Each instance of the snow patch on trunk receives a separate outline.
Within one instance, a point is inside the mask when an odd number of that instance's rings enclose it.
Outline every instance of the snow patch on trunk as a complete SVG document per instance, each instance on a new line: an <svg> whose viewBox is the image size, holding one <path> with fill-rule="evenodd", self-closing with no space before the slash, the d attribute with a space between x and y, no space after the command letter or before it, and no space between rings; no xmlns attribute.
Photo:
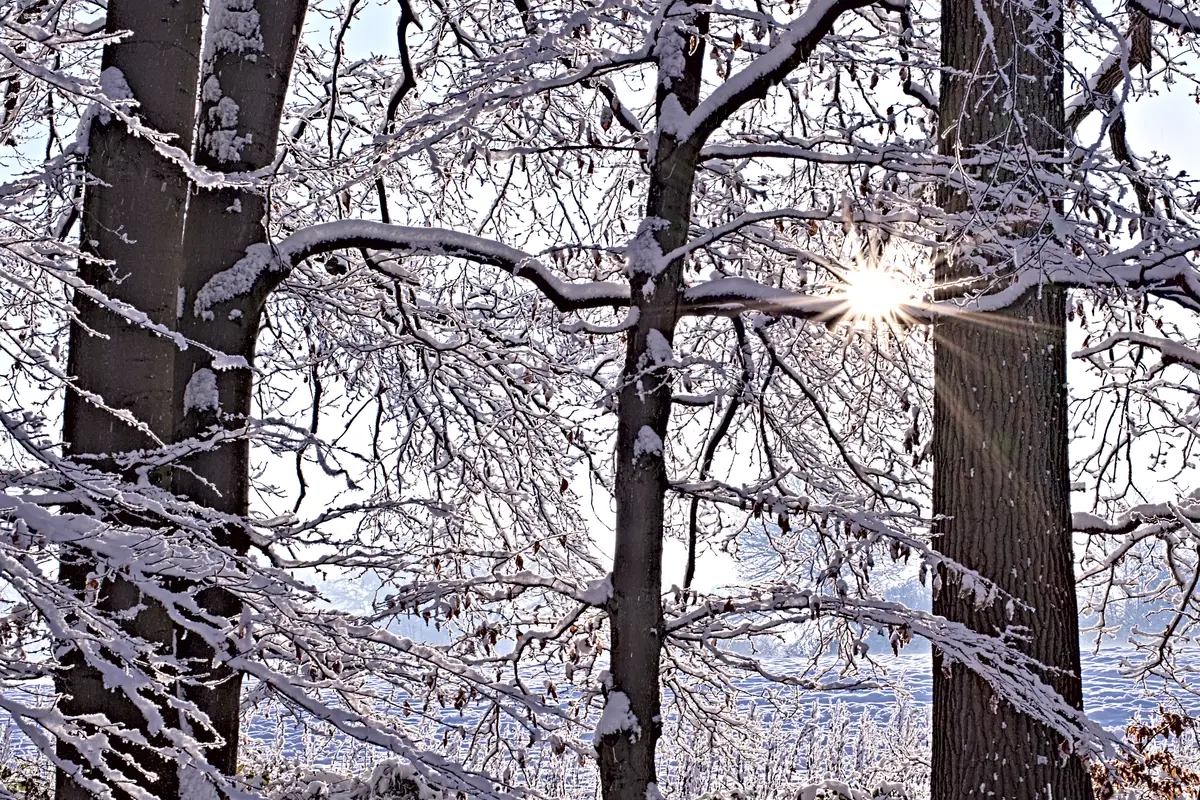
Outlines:
<svg viewBox="0 0 1200 800"><path fill-rule="evenodd" d="M213 785L205 779L201 771L192 766L183 765L178 768L179 792L179 800L220 800L220 796Z"/></svg>
<svg viewBox="0 0 1200 800"><path fill-rule="evenodd" d="M635 462L643 458L652 457L662 458L663 452L663 441L649 426L643 426L639 429L634 446L633 455Z"/></svg>
<svg viewBox="0 0 1200 800"><path fill-rule="evenodd" d="M244 146L252 142L252 135L248 133L242 136L237 135L240 108L236 102L227 96L222 96L208 111L208 122L209 130L205 136L206 147L212 156L224 162L237 162Z"/></svg>
<svg viewBox="0 0 1200 800"><path fill-rule="evenodd" d="M602 606L610 600L613 592L612 577L611 573L601 579L595 580L590 582L585 590L580 594L580 599L584 602L594 606Z"/></svg>
<svg viewBox="0 0 1200 800"><path fill-rule="evenodd" d="M667 221L657 217L647 217L640 224L637 233L625 248L624 252L627 274L631 276L643 274L653 277L661 271L662 250L655 237L656 232L668 226Z"/></svg>
<svg viewBox="0 0 1200 800"><path fill-rule="evenodd" d="M204 60L209 63L221 52L244 54L253 61L258 53L263 52L264 44L261 34L259 13L256 9L253 0L213 0L210 6L210 16Z"/></svg>
<svg viewBox="0 0 1200 800"><path fill-rule="evenodd" d="M628 734L631 740L636 740L641 734L641 729L636 717L632 712L628 696L620 691L609 692L602 715L595 728L595 736L597 740L607 736Z"/></svg>
<svg viewBox="0 0 1200 800"><path fill-rule="evenodd" d="M201 99L207 106L207 118L202 135L203 144L208 153L221 162L234 163L240 160L243 147L253 141L250 134L239 136L237 132L239 106L232 98L224 96L220 81L215 72L215 62L221 54L240 55L244 60L253 62L264 49L260 25L261 19L253 0L212 0L203 58L205 79L201 86Z"/></svg>
<svg viewBox="0 0 1200 800"><path fill-rule="evenodd" d="M660 32L652 53L658 64L658 82L664 89L671 89L675 81L683 77L686 70L686 46L691 26L687 23L691 20L689 14L687 20L678 18L671 19L665 24Z"/></svg>
<svg viewBox="0 0 1200 800"><path fill-rule="evenodd" d="M647 334L647 351L655 364L661 366L674 365L675 361L671 345L662 332L657 329L651 329Z"/></svg>
<svg viewBox="0 0 1200 800"><path fill-rule="evenodd" d="M115 67L109 67L101 72L98 83L101 94L114 106L123 106L127 108L136 105L136 99L122 71ZM90 131L93 121L98 120L103 126L112 122L112 112L99 100L93 100L81 115L76 130L75 150L82 156L86 156L90 146Z"/></svg>
<svg viewBox="0 0 1200 800"><path fill-rule="evenodd" d="M99 79L99 85L101 90L107 98L115 103L122 102L131 102L135 100L133 92L121 70L116 67L108 67L101 72ZM97 115L101 123L107 125L111 120L111 114L104 110L100 110Z"/></svg>
<svg viewBox="0 0 1200 800"><path fill-rule="evenodd" d="M202 368L195 372L186 386L184 396L184 412L212 410L216 411L220 410L219 394L215 375L210 369Z"/></svg>

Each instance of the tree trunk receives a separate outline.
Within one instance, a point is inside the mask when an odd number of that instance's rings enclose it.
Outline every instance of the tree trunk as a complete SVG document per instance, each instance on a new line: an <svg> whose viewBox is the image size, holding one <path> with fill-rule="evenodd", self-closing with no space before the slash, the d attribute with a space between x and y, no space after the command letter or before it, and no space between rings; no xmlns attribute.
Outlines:
<svg viewBox="0 0 1200 800"><path fill-rule="evenodd" d="M190 187L181 169L159 158L145 141L128 136L122 125L95 121L87 170L96 179L85 195L83 249L117 265L83 264L87 282L149 314L150 318L224 354L244 356L251 363L262 305L270 286L261 281L254 293L220 305L211 320L192 313L193 298L212 275L233 265L251 244L266 241L264 196L231 189L203 191ZM250 171L270 165L275 156L279 122L305 9L304 0L217 0L209 17L208 48L201 61L202 3L189 0L150 11L144 3L113 0L108 9L108 31L132 30L134 35L104 51L102 69L118 68L140 104L137 112L155 129L178 134L177 145L189 151L197 124L197 87L203 88L196 162L214 171ZM72 326L69 367L81 390L101 395L109 405L130 411L151 429L154 439L71 394L67 398L65 429L73 455L117 453L200 436L215 426L240 428L250 410L251 374L248 369L213 371L209 353L198 347L179 352L174 344L133 326L89 302L77 301L81 322L108 338L92 336ZM192 731L201 741L212 741L209 760L228 775L236 770L240 678L215 662L213 650L199 636L178 632L159 605L146 604L129 626L131 632L163 647L191 665L179 689L210 717L215 733ZM163 484L217 510L239 515L247 513L249 449L243 439L188 459L185 470L155 477ZM67 714L101 713L134 729L145 729L145 722L129 701L104 691L98 673L68 655L58 682ZM158 798L180 797L178 765L141 750L133 759L156 775L138 782ZM77 554L64 554L61 578L77 592L85 591L95 565ZM115 613L143 602L129 584L117 581L102 587L101 600ZM200 593L201 606L216 616L234 617L240 609L230 593L212 588ZM205 369L217 388L219 407L197 402L205 387L188 383ZM62 800L92 796L60 772L56 791ZM222 531L221 543L242 554L248 545L239 530ZM218 33L212 26L232 20L238 28ZM105 71L107 85L120 85L115 72ZM249 19L257 20L257 32L247 35ZM62 755L75 755L63 744Z"/></svg>
<svg viewBox="0 0 1200 800"><path fill-rule="evenodd" d="M977 609L971 592L961 593L957 578L943 569L933 611L988 634L1024 625L1030 639L1019 648L1044 664L1065 671L1041 676L1077 708L1082 704L1072 545L1070 529L1064 289L1048 286L1029 291L1006 311L939 322L934 329L935 371L934 486L935 544L943 554L976 571L1033 608L1008 614L1003 601ZM1039 0L1029 5L1001 0L944 0L942 14L943 80L941 98L942 154L967 157L987 147L992 153L1025 150L1056 158L1062 150L1063 97L1061 11L1057 0ZM1042 725L1014 711L980 679L961 666L949 665L935 650L932 799L1091 800L1091 785L1081 760L1063 751L1064 742ZM936 277L939 287L977 275L966 257L939 262ZM1044 200L1044 188L1030 176L994 170L986 177ZM943 189L942 206L950 213L970 208L965 195ZM1038 234L1039 219L1017 229L1016 236Z"/></svg>
<svg viewBox="0 0 1200 800"><path fill-rule="evenodd" d="M279 123L306 8L305 0L220 0L232 12L258 15L257 36L248 47L242 41L227 49L220 46L225 39L212 29L224 16L211 15L206 41L218 43L207 48L200 81L202 88L196 162L216 172L249 172L269 166L276 158ZM252 244L266 242L266 201L263 194L228 188L214 190L192 187L184 240L186 267L181 287L186 300L179 331L219 352L243 358L252 365L263 304L275 281L259 280L253 291L198 314L193 304L197 294L213 275L234 265ZM192 665L185 694L209 715L219 739L194 731L202 741L213 741L208 760L228 775L236 772L241 676L221 663L201 636L183 635L177 652ZM187 397L189 384L211 380L219 399L218 406L183 404L178 439L202 438L220 428L236 430L244 426L251 410L253 376L249 368L214 369L210 353L195 347L179 354L175 364L175 390L179 398ZM249 450L246 438L236 438L186 460L189 471L177 470L174 488L179 493L222 512L244 517L248 510ZM199 595L200 604L212 615L232 620L241 611L235 596L223 589L209 587ZM242 530L231 528L221 532L220 543L241 555L250 545Z"/></svg>
<svg viewBox="0 0 1200 800"><path fill-rule="evenodd" d="M90 285L145 312L155 322L174 328L187 187L181 170L158 156L147 141L130 136L122 123L98 117L91 122L86 169L91 179L85 193L82 223L82 250L114 264L82 261L79 272ZM74 302L80 323L70 327L68 371L79 391L99 395L109 407L128 411L148 426L153 438L71 391L66 392L64 435L71 456L111 468L105 456L150 447L170 440L176 415L172 374L176 345L78 296ZM138 102L136 112L151 128L176 134L179 147L190 147L194 121L202 10L200 0L180 0L153 6L134 0L109 0L106 32L133 31L131 36L105 47L102 57L103 83L108 94L120 94L124 80ZM127 698L104 687L100 674L73 652L64 656L56 684L62 712L71 715L101 714L134 730L145 730L145 719ZM98 577L98 605L113 615L140 606L141 610L124 625L130 633L170 650L173 629L161 605L144 602L132 585L122 580ZM174 765L141 748L124 744L135 762L155 775L153 780L124 771L155 796L168 797L176 792ZM62 552L60 580L79 596L87 591L98 564L82 550ZM60 800L93 796L59 770L55 790ZM63 742L59 755L78 764L78 754Z"/></svg>
<svg viewBox="0 0 1200 800"><path fill-rule="evenodd" d="M657 790L655 754L662 727L659 673L663 626L661 595L665 500L668 484L664 447L672 404L669 369L655 365L651 337L661 337L671 344L679 315L683 259L676 259L655 276L647 268L647 255L669 252L688 242L693 185L699 151L696 145L661 131L653 157L645 223L628 252L632 305L637 311L636 325L628 332L627 356L619 398L616 456L616 533L613 570L613 594L610 601L612 693L624 693L638 728L609 733L598 740L603 800L652 800ZM661 119L663 106L672 95L689 114L698 104L704 50L703 39L699 38L679 77L659 78L657 108ZM702 37L707 31L707 14L688 15Z"/></svg>

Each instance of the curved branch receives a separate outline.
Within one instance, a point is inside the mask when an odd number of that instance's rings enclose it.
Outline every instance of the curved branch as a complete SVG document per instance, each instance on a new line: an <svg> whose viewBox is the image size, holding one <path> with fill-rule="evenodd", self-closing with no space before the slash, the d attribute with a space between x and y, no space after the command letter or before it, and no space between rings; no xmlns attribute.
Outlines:
<svg viewBox="0 0 1200 800"><path fill-rule="evenodd" d="M1152 348L1159 351L1162 355L1164 364L1175 363L1181 364L1200 372L1200 352L1174 341L1137 332L1128 331L1114 334L1094 345L1082 349L1072 354L1073 358L1083 358L1113 349L1117 344L1126 343Z"/></svg>
<svg viewBox="0 0 1200 800"><path fill-rule="evenodd" d="M401 0L400 5L401 10L397 23L396 31L402 70L402 77L395 85L390 95L382 128L384 134L394 133L396 115L402 101L417 85L407 40L407 30L413 24L419 29L423 29L408 0Z"/></svg>
<svg viewBox="0 0 1200 800"><path fill-rule="evenodd" d="M231 268L216 275L199 291L193 309L198 316L210 317L214 306L246 293L267 273L285 271L307 258L345 248L366 248L422 256L452 256L498 268L514 276L528 279L562 312L610 306L623 307L629 304L628 286L609 282L574 284L560 278L541 260L535 256L492 240L447 229L401 226L365 220L341 220L304 228L271 245L255 245ZM374 264L377 269L390 274L387 263Z"/></svg>
<svg viewBox="0 0 1200 800"><path fill-rule="evenodd" d="M630 305L629 285L611 282L572 283L558 276L540 257L496 241L448 229L405 226L366 220L341 220L306 227L272 244L256 244L247 249L246 255L230 268L214 275L198 292L193 305L195 315L208 319L214 318L213 307L254 291L263 281L274 280L304 259L342 249L361 248L418 256L450 256L497 268L513 276L528 280L563 313L598 308L624 308ZM1193 308L1200 307L1200 277L1185 256L1200 249L1200 238L1150 253L1146 241L1117 253L1086 271L1075 265L1041 271L1027 270L1001 290L968 298L948 298L935 303L915 302L900 305L896 313L908 324L927 324L945 316L997 310L1008 306L1027 291L1045 282L1087 287L1101 285L1142 286L1154 294ZM819 296L768 285L746 277L729 277L702 282L683 290L679 311L684 316L731 315L753 311L796 318L823 321L840 319L850 311L846 297L836 294ZM409 273L399 274L387 261L373 259L371 268L411 282ZM1133 263L1152 255L1154 264Z"/></svg>
<svg viewBox="0 0 1200 800"><path fill-rule="evenodd" d="M1150 18L1163 24L1172 29L1182 33L1195 33L1200 32L1200 15L1192 14L1162 0L1130 0L1130 5Z"/></svg>

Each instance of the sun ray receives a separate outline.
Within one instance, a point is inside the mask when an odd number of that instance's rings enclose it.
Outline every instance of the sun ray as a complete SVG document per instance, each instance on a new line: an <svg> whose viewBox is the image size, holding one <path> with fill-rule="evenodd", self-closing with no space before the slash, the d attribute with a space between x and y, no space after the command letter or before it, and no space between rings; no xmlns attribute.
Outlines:
<svg viewBox="0 0 1200 800"><path fill-rule="evenodd" d="M917 304L920 292L919 287L894 270L877 267L862 267L846 273L842 292L846 305L845 317L869 325L903 320L905 307Z"/></svg>

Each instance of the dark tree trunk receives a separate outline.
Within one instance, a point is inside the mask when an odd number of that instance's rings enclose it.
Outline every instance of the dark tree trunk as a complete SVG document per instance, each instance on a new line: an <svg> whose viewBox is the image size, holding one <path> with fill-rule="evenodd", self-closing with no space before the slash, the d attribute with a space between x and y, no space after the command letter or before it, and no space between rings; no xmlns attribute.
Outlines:
<svg viewBox="0 0 1200 800"><path fill-rule="evenodd" d="M207 52L201 73L202 99L199 115L196 162L212 170L223 172L253 171L270 165L276 156L279 125L306 7L304 0L257 0L253 3L223 0L232 7L246 7L258 13L261 42L246 50L215 50ZM193 306L198 293L213 275L234 265L252 244L266 242L266 200L262 194L226 188L214 190L192 187L184 240L186 264L182 287L186 300L179 326L182 334L226 355L241 356L252 365L263 304L275 282L259 280L253 291L220 304L201 316ZM227 775L236 772L241 675L214 661L211 647L200 636L184 635L177 652L192 665L185 695L208 713L220 740L195 732L204 741L215 741L208 759ZM185 407L177 438L202 438L218 428L237 430L244 426L251 411L253 376L249 368L214 369L209 352L195 347L179 354L175 362L175 391L181 399L199 372L207 370L217 389L220 407ZM248 512L249 454L247 439L238 437L186 460L190 470L176 471L174 490L219 511L243 517ZM241 611L235 597L223 588L207 588L198 597L208 613L231 620ZM249 549L244 531L229 529L222 532L219 543L242 555ZM236 126L225 107L231 102L237 107Z"/></svg>
<svg viewBox="0 0 1200 800"><path fill-rule="evenodd" d="M83 275L90 284L150 315L151 319L225 354L242 356L251 363L262 306L270 286L264 281L250 294L215 307L211 320L192 313L196 293L214 274L233 265L251 244L266 241L264 196L230 189L198 191L177 166L159 158L144 140L131 138L121 124L96 122L92 126L88 171L96 180L86 191L83 224L84 249L116 265L83 264ZM140 103L137 111L151 127L178 135L175 144L188 151L197 127L196 162L215 171L250 171L269 165L275 156L278 128L306 6L302 0L221 0L229 12L258 15L258 37L236 42L233 52L214 47L201 58L202 3L192 0L153 7L130 0L109 1L108 31L132 30L134 35L104 51L102 69L118 68ZM67 398L64 435L76 457L117 453L203 435L216 425L238 429L250 412L252 376L248 369L213 370L209 353L198 346L184 351L83 299L76 301L81 322L107 339L71 327L70 370L81 390L101 395L110 406L129 411L151 428L153 439L73 394ZM209 716L216 734L194 729L193 734L212 744L208 759L227 775L236 771L240 678L226 667L214 666L213 651L199 637L179 632L159 605L144 602L130 584L118 580L101 587L101 603L112 613L143 604L129 630L190 664L179 690ZM240 515L248 509L248 449L243 439L191 458L186 469L154 477L163 485L217 510ZM128 700L104 690L99 675L75 655L65 658L58 685L66 714L100 714L144 732L147 722ZM154 780L134 779L157 798L180 796L178 765L143 750L133 753L135 762L155 774ZM203 369L212 371L221 407L184 407L190 379ZM95 563L77 553L64 553L61 579L78 593L85 592ZM240 610L231 594L211 588L200 593L201 606L216 616L231 618ZM93 796L60 772L56 789L60 800ZM242 532L224 530L220 543L242 554L248 547ZM237 104L237 122L233 124L229 103ZM70 759L76 754L64 744L61 754ZM210 32L209 42L229 41ZM198 108L197 87L203 87L203 101ZM194 589L177 581L177 592ZM117 74L105 72L109 85Z"/></svg>
<svg viewBox="0 0 1200 800"><path fill-rule="evenodd" d="M939 323L934 330L935 368L934 494L935 544L942 553L978 572L1033 608L1008 616L1004 601L977 609L971 592L961 593L956 577L942 570L943 585L934 600L934 612L982 632L998 633L1013 625L1027 628L1030 639L1019 648L1044 664L1065 672L1042 677L1076 707L1082 706L1077 615L1070 530L1064 290L1049 286L1030 291L1003 313L981 314ZM1062 152L1061 8L1056 0L1035 0L1031 5L1003 0L944 0L942 15L943 80L941 96L942 154L968 156L984 147L1001 152L1027 148L1053 158ZM1064 755L1062 738L1011 708L972 672L947 664L935 650L932 799L1091 800L1091 783L1079 758ZM975 275L966 258L949 257L937 265L937 283L969 280ZM1020 174L993 171L988 177L1042 197L1039 182ZM949 211L963 211L969 204L963 195L944 190L942 204ZM1032 218L1016 235L1036 233L1041 220ZM971 245L954 242L959 257ZM987 27L978 15L980 8L991 20Z"/></svg>
<svg viewBox="0 0 1200 800"><path fill-rule="evenodd" d="M665 442L671 409L671 383L667 368L655 368L647 338L658 334L672 343L679 313L683 259L676 259L655 277L640 271L637 256L631 258L631 298L638 315L635 327L628 332L627 355L619 401L616 459L616 534L613 570L613 595L610 601L612 691L625 693L640 730L606 735L598 742L603 800L651 800L647 788L656 783L655 748L661 733L661 694L659 678L663 623L661 598L664 507L668 483L664 451L646 452L646 442ZM688 242L693 184L699 153L696 144L661 133L653 159L646 215L648 221L661 220L661 224L639 233L652 239L664 254ZM672 92L686 112L697 106L705 47L701 38L686 60L683 74L665 88L660 77L657 104L659 112ZM707 15L700 14L693 20L702 36L707 30ZM653 432L653 438L643 433L643 428Z"/></svg>
<svg viewBox="0 0 1200 800"><path fill-rule="evenodd" d="M90 285L147 313L153 321L174 328L187 188L182 171L158 156L147 141L130 136L120 121L97 118L91 125L86 169L91 179L85 193L82 223L83 251L115 264L83 261L80 273ZM79 296L75 304L80 323L70 326L68 371L80 391L99 395L112 408L128 411L148 426L152 438L70 390L65 398L64 438L73 457L111 467L105 456L169 443L177 414L172 375L176 346ZM194 122L202 8L200 0L181 0L151 6L135 0L110 0L107 9L107 32L132 31L132 35L105 48L102 58L106 89L115 93L123 77L140 104L135 112L152 128L176 134L178 146L189 148ZM132 729L146 729L142 715L125 696L105 689L99 674L74 652L64 656L57 682L65 714L101 714ZM131 633L170 651L173 629L161 605L145 602L131 584L116 578L97 585L99 606L113 614L142 606L126 626ZM156 777L130 777L160 798L177 792L175 765L128 744L133 760ZM97 565L83 550L63 552L59 580L82 596ZM92 797L60 770L56 780L59 800ZM63 743L59 751L63 758L79 762L74 750Z"/></svg>

